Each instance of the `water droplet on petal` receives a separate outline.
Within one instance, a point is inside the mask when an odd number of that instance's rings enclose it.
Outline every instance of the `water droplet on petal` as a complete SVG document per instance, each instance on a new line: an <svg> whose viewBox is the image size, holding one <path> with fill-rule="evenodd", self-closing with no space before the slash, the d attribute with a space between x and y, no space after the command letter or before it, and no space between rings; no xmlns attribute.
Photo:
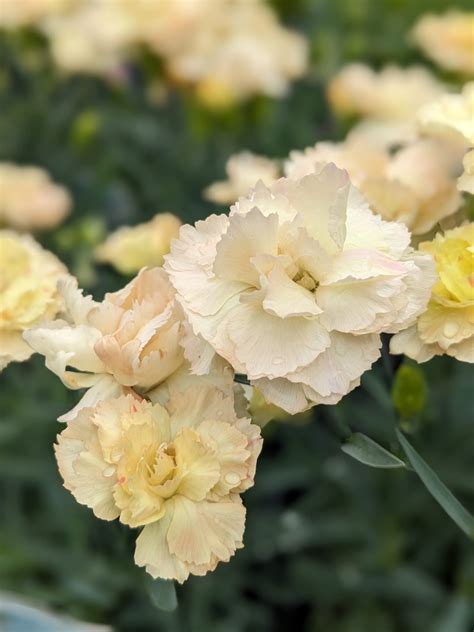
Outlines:
<svg viewBox="0 0 474 632"><path fill-rule="evenodd" d="M451 321L447 321L444 326L443 329L443 333L445 337L449 338L453 338L459 331L459 325L455 322Z"/></svg>
<svg viewBox="0 0 474 632"><path fill-rule="evenodd" d="M109 477L113 475L115 472L115 467L111 466L109 466L103 470L103 474L105 477Z"/></svg>
<svg viewBox="0 0 474 632"><path fill-rule="evenodd" d="M284 358L279 356L274 358L273 359L272 361L273 365L280 365L284 363Z"/></svg>
<svg viewBox="0 0 474 632"><path fill-rule="evenodd" d="M225 482L229 485L234 486L238 485L240 482L240 476L235 472L228 472L225 476L224 478Z"/></svg>

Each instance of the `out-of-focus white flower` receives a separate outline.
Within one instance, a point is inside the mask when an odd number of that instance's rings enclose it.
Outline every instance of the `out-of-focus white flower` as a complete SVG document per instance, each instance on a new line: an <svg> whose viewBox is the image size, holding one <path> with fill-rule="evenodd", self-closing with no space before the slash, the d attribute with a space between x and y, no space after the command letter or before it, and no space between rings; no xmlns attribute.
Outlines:
<svg viewBox="0 0 474 632"><path fill-rule="evenodd" d="M106 397L115 396L123 391L122 387L136 387L145 391L152 388L167 378L180 367L184 359L180 341L182 334L182 322L180 306L175 302L174 292L162 268L144 269L123 290L107 294L101 303L97 303L90 297L84 297L77 287L77 282L71 277L60 286L65 305L61 318L29 330L24 337L34 350L45 356L46 366L60 378L66 386L73 389L93 387L85 396L81 406L88 405Z"/></svg>
<svg viewBox="0 0 474 632"><path fill-rule="evenodd" d="M392 353L398 354L402 353L419 362L424 362L436 355L446 354L464 362L474 363L474 222L447 231L444 235L438 234L432 241L420 244L420 250L431 254L436 263L438 279L432 290L432 295L426 311L421 314L416 323L406 330L396 334L391 341L390 349Z"/></svg>
<svg viewBox="0 0 474 632"><path fill-rule="evenodd" d="M458 140L463 140L470 147L474 146L474 82L469 82L463 88L461 94L446 94L437 100L427 104L421 108L417 114L418 123L422 131L428 134L448 136L453 137Z"/></svg>
<svg viewBox="0 0 474 632"><path fill-rule="evenodd" d="M346 172L328 164L322 171L297 180L281 179L269 188L260 183L255 190L232 207L230 215L211 216L194 227L183 226L164 263L194 332L205 340L240 373L246 374L267 400L292 413L298 412L318 403L335 403L358 384L361 375L379 356L380 332L395 332L411 324L426 307L434 277L434 266L429 256L414 252L409 248L410 234L404 225L383 220L372 213L366 201L352 185Z"/></svg>
<svg viewBox="0 0 474 632"><path fill-rule="evenodd" d="M464 172L458 180L457 186L460 191L463 191L474 195L474 150L470 150L464 157L463 162Z"/></svg>
<svg viewBox="0 0 474 632"><path fill-rule="evenodd" d="M13 29L25 26L33 25L42 19L60 14L68 10L81 0L6 0L0 4L0 28L6 28Z"/></svg>
<svg viewBox="0 0 474 632"><path fill-rule="evenodd" d="M364 141L359 136L340 143L319 143L302 151L293 151L285 163L285 174L293 178L300 178L319 169L321 164L331 162L348 171L352 181L366 196L373 210L381 215L384 219L401 221L406 224L412 233L416 235L425 233L442 219L456 212L462 204L462 198L457 189L455 176L458 172L463 150L460 145L429 139L418 140L391 154L385 149Z"/></svg>
<svg viewBox="0 0 474 632"><path fill-rule="evenodd" d="M54 318L61 306L61 298L57 291L57 282L67 274L66 268L53 254L45 250L29 235L20 235L10 230L0 230L0 370L13 361L23 361L29 358L34 351L24 341L22 337L23 332L43 321Z"/></svg>
<svg viewBox="0 0 474 632"><path fill-rule="evenodd" d="M137 273L141 268L158 266L162 265L164 255L169 252L171 240L178 236L181 220L171 213L160 213L148 222L132 227L121 227L107 237L106 241L96 248L95 255L98 262L111 263L121 274L130 274Z"/></svg>
<svg viewBox="0 0 474 632"><path fill-rule="evenodd" d="M412 33L413 40L423 51L429 57L442 67L452 71L456 71L470 75L474 75L474 12L464 12L451 10L441 15L427 14L422 16L415 26Z"/></svg>
<svg viewBox="0 0 474 632"><path fill-rule="evenodd" d="M134 43L136 39L135 24L119 10L119 3L100 0L96 2L81 2L71 11L63 15L53 17L42 22L42 29L49 39L52 55L56 64L63 70L70 73L81 72L97 74L111 73L117 69L123 61L126 49Z"/></svg>
<svg viewBox="0 0 474 632"><path fill-rule="evenodd" d="M279 178L279 168L277 162L262 156L256 155L248 151L244 151L229 158L226 164L226 171L229 179L223 181L215 182L205 189L204 196L209 200L219 204L230 204L234 202L241 196L249 192L260 179L266 186L270 185Z"/></svg>
<svg viewBox="0 0 474 632"><path fill-rule="evenodd" d="M11 163L0 163L0 223L22 230L31 230L52 228L61 222L69 212L71 207L71 197L65 188L53 182L45 171L37 167L28 167L18 166Z"/></svg>
<svg viewBox="0 0 474 632"><path fill-rule="evenodd" d="M290 80L302 77L307 65L307 46L303 36L281 27L273 10L259 2L243 0L231 2L203 2L198 22L180 49L167 58L167 69L176 80L197 84L197 95L209 106L219 106L244 99L255 94L264 94L274 97L280 97L287 93Z"/></svg>
<svg viewBox="0 0 474 632"><path fill-rule="evenodd" d="M377 120L397 122L414 122L417 111L422 105L431 101L443 94L445 90L441 83L425 68L417 66L406 68L402 68L395 66L387 66L378 73L365 64L353 63L343 68L329 83L327 93L330 104L338 113L346 115L357 115Z"/></svg>
<svg viewBox="0 0 474 632"><path fill-rule="evenodd" d="M246 512L239 495L253 485L257 460L262 444L259 428L245 418L236 418L232 397L224 397L218 389L200 385L196 388L188 387L184 390L173 390L165 406L144 401L130 395L110 401L102 401L92 408L83 408L58 437L56 456L65 487L70 490L78 502L91 508L97 517L107 520L117 519L131 527L143 527L136 544L135 562L154 577L185 581L190 574L203 575L215 569L219 562L228 560L242 544Z"/></svg>

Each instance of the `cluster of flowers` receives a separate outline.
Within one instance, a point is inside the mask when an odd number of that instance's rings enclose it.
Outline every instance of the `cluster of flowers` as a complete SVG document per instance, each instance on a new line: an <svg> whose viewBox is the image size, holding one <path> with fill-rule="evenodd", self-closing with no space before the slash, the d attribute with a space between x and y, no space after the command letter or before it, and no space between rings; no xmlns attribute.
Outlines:
<svg viewBox="0 0 474 632"><path fill-rule="evenodd" d="M24 0L6 3L0 15L0 26L11 28L27 25L35 25L49 38L52 55L57 65L66 72L80 72L117 76L124 62L138 45L143 45L163 59L166 73L173 81L193 85L204 103L214 106L228 105L258 93L278 98L287 92L290 81L301 76L307 67L307 46L303 37L282 27L272 9L260 0L94 0Z"/></svg>
<svg viewBox="0 0 474 632"><path fill-rule="evenodd" d="M257 418L266 421L261 402L272 405L272 415L303 412L318 404L334 404L359 385L361 377L381 355L381 333L392 334L391 350L422 362L442 353L466 362L474 362L474 225L464 220L464 194L472 191L474 131L474 84L467 84L460 94L448 93L433 80L419 81L425 71L389 68L376 74L359 66L344 70L329 87L329 97L337 110L337 97L344 94L345 108L369 116L341 143L319 143L303 151L293 151L283 163L245 152L230 159L227 181L210 185L204 194L219 203L231 202L230 211L184 227L170 214L159 216L147 224L115 233L98 251L98 259L114 262L126 274L146 265L124 288L97 302L84 294L59 261L28 236L0 230L1 293L0 318L1 366L37 352L69 389L87 389L78 404L60 419L68 424L58 437L56 456L66 488L98 517L140 529L134 560L154 577L183 581L191 574L202 575L229 559L242 544L246 513L240 495L254 484L256 461L263 445ZM369 112L357 93L348 107L351 92L339 86L352 82L354 73L363 73L380 108ZM242 373L256 390L249 404L234 376ZM387 109L387 86L402 99L389 98L392 115Z"/></svg>

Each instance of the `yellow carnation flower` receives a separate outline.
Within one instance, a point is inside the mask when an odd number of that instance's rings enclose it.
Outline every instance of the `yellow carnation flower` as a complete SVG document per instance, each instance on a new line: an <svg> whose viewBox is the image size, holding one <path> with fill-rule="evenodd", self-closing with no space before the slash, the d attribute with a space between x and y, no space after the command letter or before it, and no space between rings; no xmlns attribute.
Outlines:
<svg viewBox="0 0 474 632"><path fill-rule="evenodd" d="M423 51L427 56L444 68L470 75L474 75L474 12L464 12L452 10L442 15L429 14L422 16L415 26L413 32L413 40Z"/></svg>
<svg viewBox="0 0 474 632"><path fill-rule="evenodd" d="M155 216L151 221L132 227L122 227L110 235L105 242L97 248L95 253L97 261L111 264L122 274L134 274L144 267L160 266L163 262L163 257L169 252L171 240L178 237L181 222L178 217L170 213L162 213Z"/></svg>
<svg viewBox="0 0 474 632"><path fill-rule="evenodd" d="M420 362L427 361L435 355L447 354L465 362L474 363L474 223L469 223L436 236L433 241L420 243L420 250L431 254L436 263L438 278L433 288L431 298L426 311L418 319L415 325L395 335L391 342L391 353L402 353Z"/></svg>
<svg viewBox="0 0 474 632"><path fill-rule="evenodd" d="M22 338L22 333L42 321L54 318L61 305L61 299L56 288L58 280L66 275L66 269L53 254L42 249L40 245L29 236L6 230L0 230L0 370L12 361L23 361L29 358L33 351Z"/></svg>
<svg viewBox="0 0 474 632"><path fill-rule="evenodd" d="M107 520L117 519L131 527L143 527L136 544L135 562L154 577L185 581L190 574L203 575L214 569L220 561L228 561L237 548L241 548L245 521L245 510L239 495L253 485L257 458L263 445L258 428L247 419L237 419L232 397L225 397L217 389L200 385L194 388L188 386L184 391L172 390L166 405L147 402L131 395L100 402L94 408L84 408L57 438L56 457L65 485L79 502L91 508L97 517Z"/></svg>
<svg viewBox="0 0 474 632"><path fill-rule="evenodd" d="M24 167L8 163L0 163L0 224L5 224L20 230L31 230L51 228L62 222L71 209L71 199L69 193L61 186L53 182L45 171L37 167Z"/></svg>

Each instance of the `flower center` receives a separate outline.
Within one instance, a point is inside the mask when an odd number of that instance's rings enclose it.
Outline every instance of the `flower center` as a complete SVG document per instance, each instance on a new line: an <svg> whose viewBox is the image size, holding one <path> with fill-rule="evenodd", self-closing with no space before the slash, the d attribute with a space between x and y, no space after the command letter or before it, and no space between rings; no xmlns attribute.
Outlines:
<svg viewBox="0 0 474 632"><path fill-rule="evenodd" d="M319 284L307 271L301 269L293 276L292 280L299 285L304 288L311 292L315 292Z"/></svg>

